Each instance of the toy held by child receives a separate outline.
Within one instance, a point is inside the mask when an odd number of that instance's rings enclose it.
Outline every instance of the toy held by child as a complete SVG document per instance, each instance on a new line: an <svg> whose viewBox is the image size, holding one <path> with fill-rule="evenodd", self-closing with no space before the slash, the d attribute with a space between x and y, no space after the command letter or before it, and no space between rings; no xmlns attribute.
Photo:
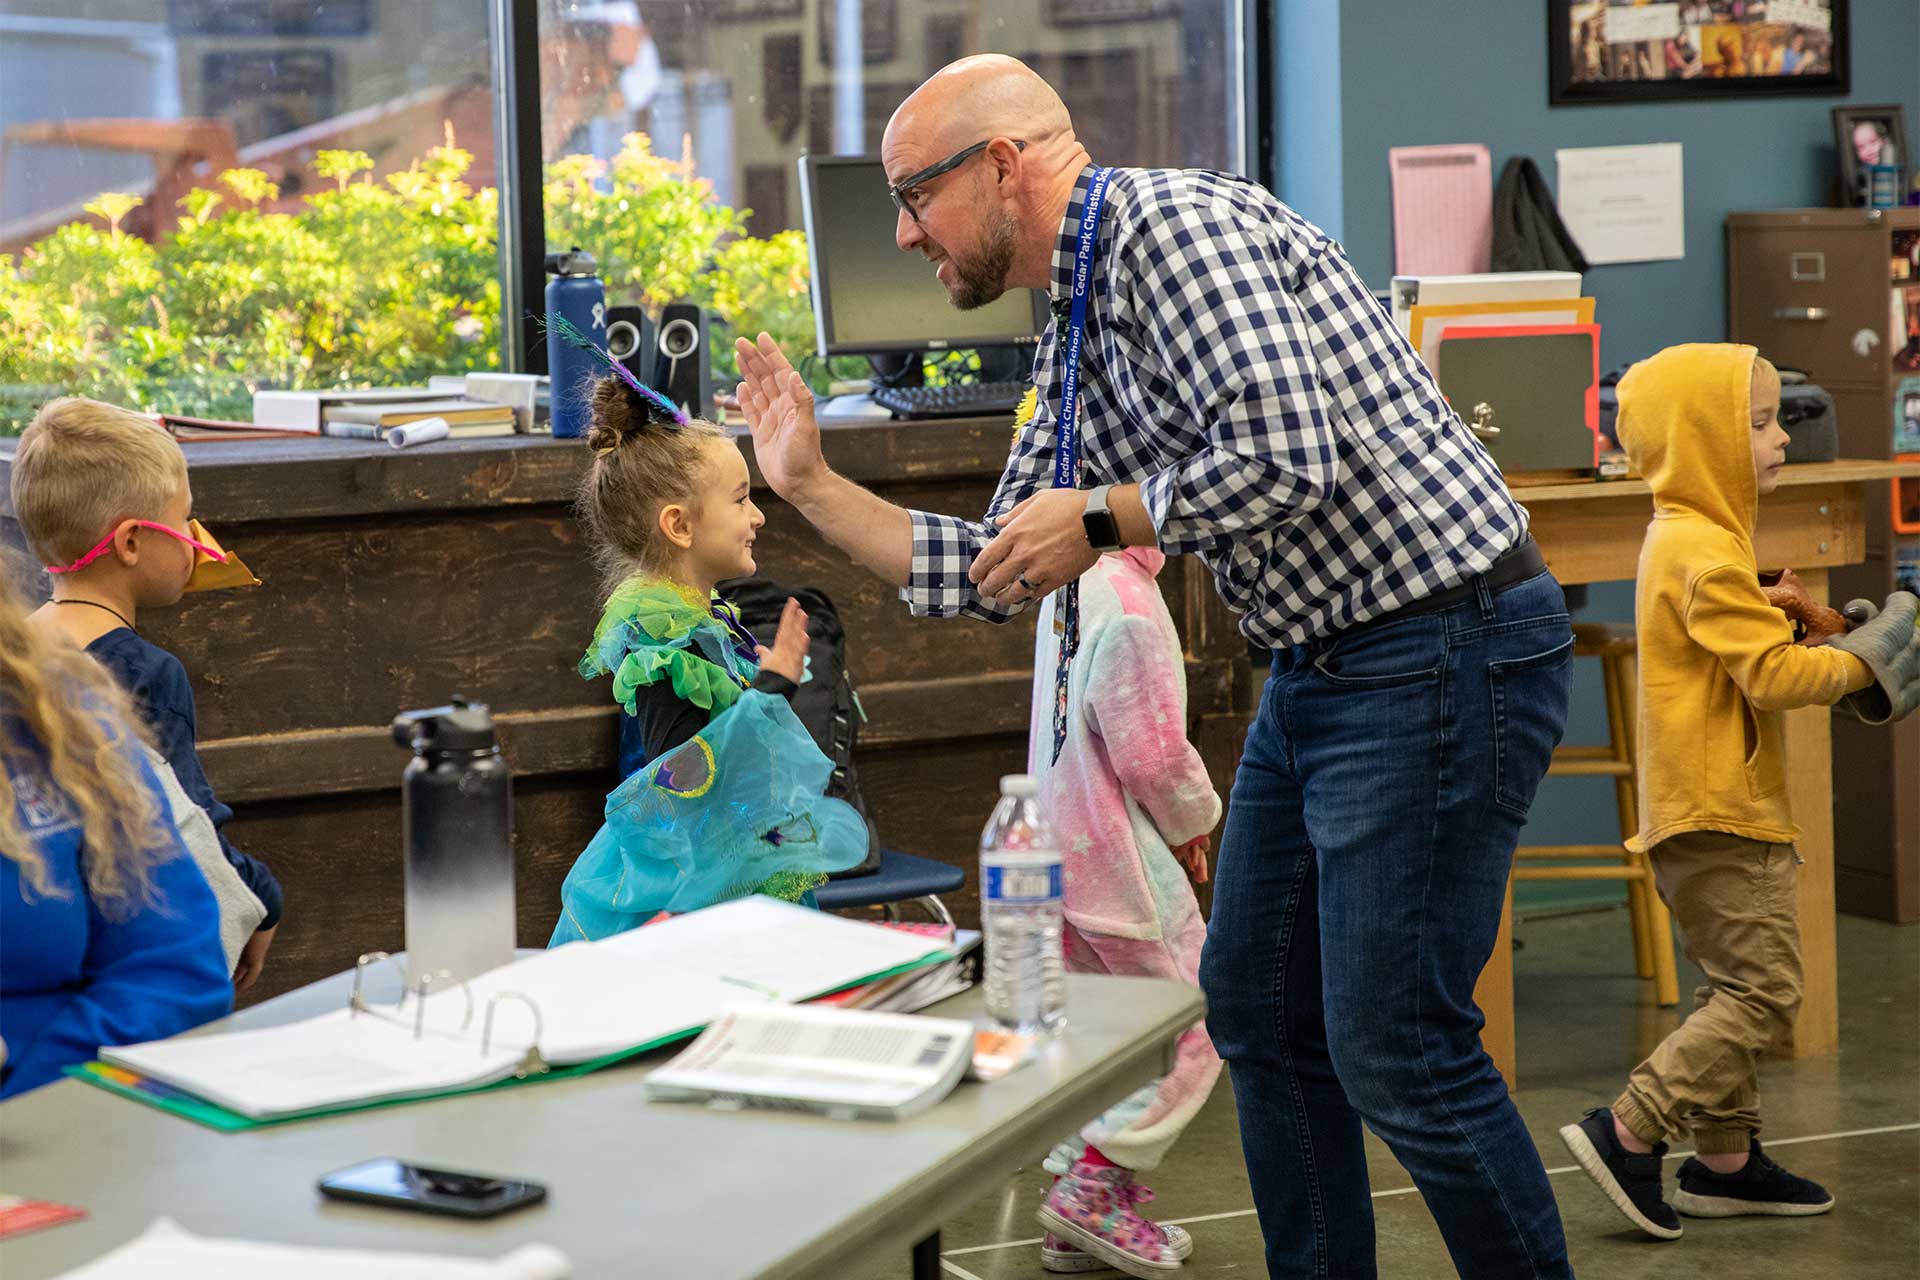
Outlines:
<svg viewBox="0 0 1920 1280"><path fill-rule="evenodd" d="M730 436L717 425L689 417L625 379L608 375L594 387L587 443L595 452L576 504L595 553L614 585L579 670L584 678L612 677L612 697L621 706L620 782L607 797L604 824L571 869L562 888L562 912L550 945L603 937L641 925L663 911L677 914L757 892L804 903L829 872L854 865L867 854L866 823L851 806L825 795L832 767L786 701L805 677L806 615L789 600L772 646L760 646L714 589L717 582L755 572L752 547L764 519L752 502L746 462Z"/></svg>
<svg viewBox="0 0 1920 1280"><path fill-rule="evenodd" d="M221 906L223 934L243 939L233 972L235 988L244 990L258 979L282 915L282 890L268 866L234 847L224 830L233 812L216 798L198 759L195 697L185 669L174 655L145 639L137 630L141 611L173 606L188 592L251 584L256 580L194 520L185 456L176 442L149 418L123 408L77 397L49 401L23 433L11 472L11 499L25 539L52 577L52 599L32 615L33 624L88 652L127 691L181 789L205 814L232 876L207 863ZM187 821L197 854L205 832L198 822Z"/></svg>
<svg viewBox="0 0 1920 1280"><path fill-rule="evenodd" d="M1188 877L1206 879L1209 836L1223 810L1203 761L1188 740L1183 650L1155 579L1166 558L1158 549L1139 547L1104 555L1079 582L1079 647L1070 670L1065 737L1058 761L1051 760L1058 646L1052 626L1055 597L1047 598L1040 617L1028 766L1062 847L1066 961L1072 971L1161 978L1195 985L1206 929ZM1221 1073L1221 1062L1202 1023L1181 1035L1170 1072L1121 1101L1053 1149L1045 1166L1058 1176L1039 1215L1046 1234L1041 1264L1050 1271L1078 1272L1108 1265L1141 1277L1174 1271L1193 1248L1187 1232L1143 1218L1137 1208L1153 1196L1133 1175L1157 1166L1206 1101Z"/></svg>
<svg viewBox="0 0 1920 1280"><path fill-rule="evenodd" d="M1780 1167L1762 1149L1755 1057L1790 1031L1802 994L1794 839L1783 753L1784 711L1838 703L1869 724L1900 718L1920 704L1920 649L1914 596L1895 591L1879 609L1862 600L1846 607L1850 631L1804 607L1787 581L1783 601L1825 634L1825 644L1798 644L1787 614L1764 593L1753 556L1758 499L1776 488L1788 438L1778 423L1779 375L1748 346L1693 344L1668 349L1632 368L1619 385L1620 441L1653 490L1655 514L1642 548L1635 589L1639 655L1640 816L1629 849L1646 853L1691 957L1707 976L1692 1014L1634 1070L1618 1099L1559 1131L1581 1167L1632 1224L1660 1240L1682 1236L1680 1213L1706 1218L1745 1215L1801 1216L1828 1212L1835 1201L1825 1189ZM1689 1134L1698 1154L1681 1165L1673 1205L1665 1200L1661 1176L1668 1138Z"/></svg>

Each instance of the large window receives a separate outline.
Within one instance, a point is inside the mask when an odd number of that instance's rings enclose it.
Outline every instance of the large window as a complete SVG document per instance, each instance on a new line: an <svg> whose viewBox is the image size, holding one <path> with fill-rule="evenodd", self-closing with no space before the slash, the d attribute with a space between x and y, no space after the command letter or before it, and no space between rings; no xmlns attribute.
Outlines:
<svg viewBox="0 0 1920 1280"><path fill-rule="evenodd" d="M550 179L546 202L548 242L589 247L600 257L611 298L655 307L681 296L716 307L723 331L768 329L796 354L814 349L796 158L803 153L842 155L876 152L891 113L926 76L969 52L1001 52L1022 58L1059 89L1090 152L1103 163L1233 169L1239 156L1237 2L1222 0L540 0L542 140ZM725 380L732 356L717 342L713 361ZM641 206L656 216L632 218Z"/></svg>
<svg viewBox="0 0 1920 1280"><path fill-rule="evenodd" d="M488 11L478 0L9 0L0 19L0 390L0 428L15 427L49 394L79 392L139 407L247 419L253 387L399 383L500 362Z"/></svg>
<svg viewBox="0 0 1920 1280"><path fill-rule="evenodd" d="M489 8L523 12L529 0L8 0L0 30L0 431L14 428L48 395L75 391L150 409L245 418L256 387L404 384L438 373L500 366L502 274L500 259ZM768 329L802 352L813 338L795 161L801 153L871 153L892 110L929 72L970 51L1022 56L1059 88L1094 156L1106 163L1234 168L1240 155L1238 0L536 0L540 93L516 84L510 104L538 117L546 242L594 249L613 301L657 308L683 298L710 307L722 329ZM537 307L541 280L517 279L526 307Z"/></svg>

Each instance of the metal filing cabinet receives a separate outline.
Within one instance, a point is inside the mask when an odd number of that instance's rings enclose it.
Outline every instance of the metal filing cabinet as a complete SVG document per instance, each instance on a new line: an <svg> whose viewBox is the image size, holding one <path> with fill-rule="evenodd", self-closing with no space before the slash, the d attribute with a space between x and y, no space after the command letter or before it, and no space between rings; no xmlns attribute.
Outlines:
<svg viewBox="0 0 1920 1280"><path fill-rule="evenodd" d="M1730 214L1727 219L1729 340L1752 344L1777 365L1802 369L1835 398L1841 457L1883 459L1893 455L1895 391L1905 379L1920 377L1920 269L1908 247L1920 232L1920 209L1812 209ZM1836 897L1840 910L1905 923L1920 920L1920 714L1894 727L1873 729L1836 715L1833 734ZM1831 572L1831 596L1836 603L1859 595L1878 602L1894 588L1896 549L1889 492L1883 489L1867 497L1867 560ZM1905 278L1894 261L1896 244L1907 259Z"/></svg>

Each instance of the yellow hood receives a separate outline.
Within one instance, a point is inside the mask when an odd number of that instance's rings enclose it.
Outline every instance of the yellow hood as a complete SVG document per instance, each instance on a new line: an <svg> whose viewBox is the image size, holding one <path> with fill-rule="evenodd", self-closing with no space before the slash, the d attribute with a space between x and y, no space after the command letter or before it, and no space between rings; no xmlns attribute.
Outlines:
<svg viewBox="0 0 1920 1280"><path fill-rule="evenodd" d="M1619 383L1617 428L1620 442L1637 471L1652 487L1657 512L1690 512L1710 520L1750 545L1757 512L1757 492L1751 452L1750 382L1757 351L1753 346L1730 344L1688 344L1671 347L1633 366Z"/></svg>

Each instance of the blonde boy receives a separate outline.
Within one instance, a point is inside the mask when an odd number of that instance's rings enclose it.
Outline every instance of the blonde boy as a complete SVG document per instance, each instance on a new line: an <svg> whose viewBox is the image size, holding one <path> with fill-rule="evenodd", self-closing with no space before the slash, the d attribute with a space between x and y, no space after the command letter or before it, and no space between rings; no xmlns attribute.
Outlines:
<svg viewBox="0 0 1920 1280"><path fill-rule="evenodd" d="M179 659L138 635L139 612L178 603L206 549L190 532L192 501L185 459L177 443L149 418L112 405L78 397L54 400L43 407L21 437L12 466L10 499L28 546L52 576L52 598L31 617L33 622L89 653L132 695L181 787L219 831L232 812L214 796L197 756L195 710L191 686ZM257 979L281 916L282 896L278 880L265 864L236 849L220 830L220 848L242 884L221 902L223 919L238 913L250 926L234 975L241 990Z"/></svg>

